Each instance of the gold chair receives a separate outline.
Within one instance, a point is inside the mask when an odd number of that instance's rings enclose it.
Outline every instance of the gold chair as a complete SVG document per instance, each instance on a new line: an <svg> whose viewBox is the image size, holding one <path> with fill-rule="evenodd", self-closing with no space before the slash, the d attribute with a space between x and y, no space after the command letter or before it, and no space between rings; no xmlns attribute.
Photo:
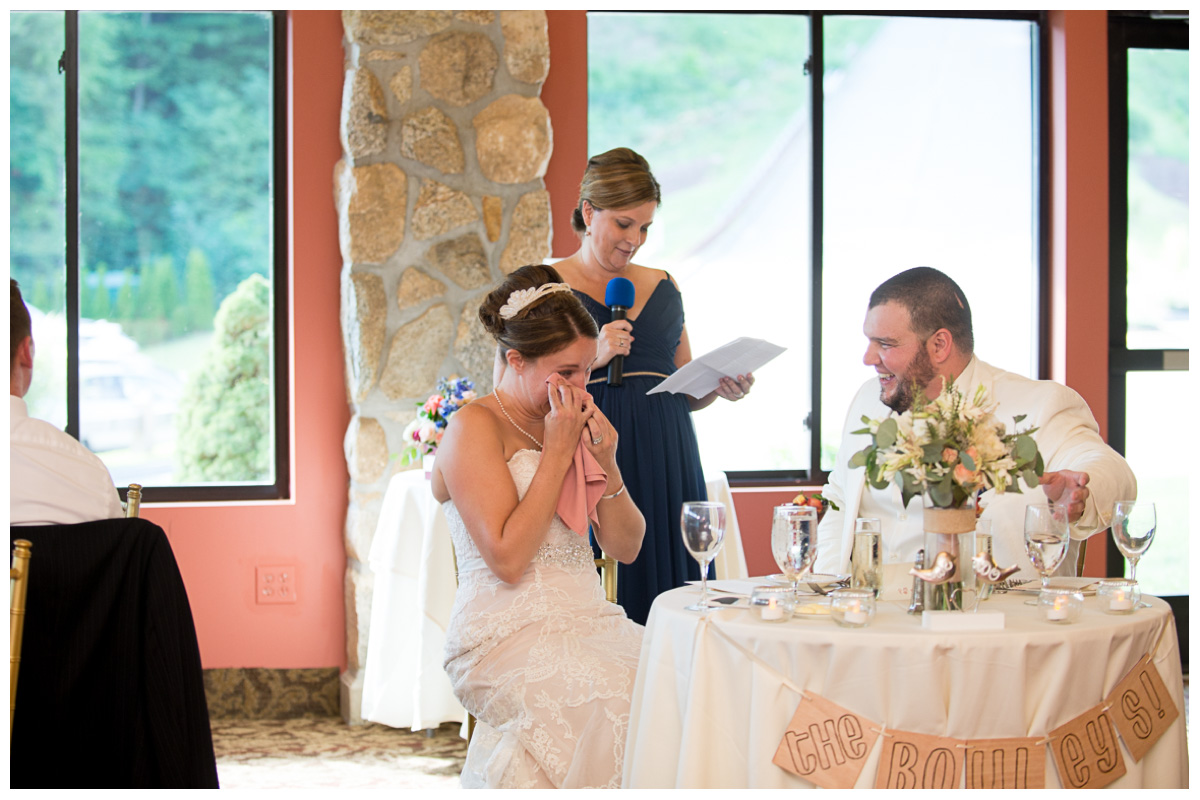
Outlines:
<svg viewBox="0 0 1200 800"><path fill-rule="evenodd" d="M616 560L601 551L601 557L594 560L595 565L600 568L602 584L604 588L607 601L611 603L617 603L617 572L618 566Z"/></svg>
<svg viewBox="0 0 1200 800"><path fill-rule="evenodd" d="M126 518L139 518L142 488L142 484L132 483L128 485L127 498L125 505L125 514Z"/></svg>
<svg viewBox="0 0 1200 800"><path fill-rule="evenodd" d="M32 545L29 540L19 539L14 542L14 549L10 571L10 738L15 710L24 622L30 558Z"/></svg>

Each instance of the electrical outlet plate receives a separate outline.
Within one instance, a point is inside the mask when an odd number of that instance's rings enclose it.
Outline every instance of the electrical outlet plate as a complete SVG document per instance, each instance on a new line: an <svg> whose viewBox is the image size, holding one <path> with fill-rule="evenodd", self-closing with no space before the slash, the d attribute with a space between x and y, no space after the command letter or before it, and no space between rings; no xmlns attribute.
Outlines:
<svg viewBox="0 0 1200 800"><path fill-rule="evenodd" d="M295 575L296 571L294 565L283 565L281 566L257 566L255 591L257 604L273 604L296 603L296 584Z"/></svg>

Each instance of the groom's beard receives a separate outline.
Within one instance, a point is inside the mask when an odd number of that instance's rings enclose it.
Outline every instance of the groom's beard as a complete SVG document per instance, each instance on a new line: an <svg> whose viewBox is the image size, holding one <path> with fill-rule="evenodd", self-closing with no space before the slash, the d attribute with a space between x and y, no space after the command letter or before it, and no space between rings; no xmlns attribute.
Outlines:
<svg viewBox="0 0 1200 800"><path fill-rule="evenodd" d="M921 391L932 382L935 376L935 370L923 343L910 363L903 378L897 375L896 388L890 397L881 392L880 400L887 406L898 413L904 413L911 408L916 391Z"/></svg>

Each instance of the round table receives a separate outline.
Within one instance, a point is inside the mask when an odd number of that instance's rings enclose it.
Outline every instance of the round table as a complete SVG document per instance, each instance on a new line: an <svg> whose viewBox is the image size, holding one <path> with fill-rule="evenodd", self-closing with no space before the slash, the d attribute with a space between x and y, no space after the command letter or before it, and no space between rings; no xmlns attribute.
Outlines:
<svg viewBox="0 0 1200 800"><path fill-rule="evenodd" d="M1040 737L1096 706L1146 653L1153 653L1153 661L1181 715L1138 764L1121 743L1127 773L1109 788L1187 787L1188 774L1182 676L1174 619L1165 601L1146 597L1151 607L1127 616L1104 615L1090 597L1078 622L1064 626L1044 622L1020 594L995 595L980 610L1005 612L1004 630L932 633L900 604L881 602L870 628L841 629L828 618L797 618L785 623L763 623L750 609L722 608L702 615L682 609L696 598L697 587L685 587L659 595L649 617L633 697L623 779L624 788L812 788L812 784L771 762L801 698L796 689L813 692L888 729L962 739ZM883 743L882 736L869 756L855 787L873 788ZM1046 788L1062 787L1052 757L1046 751Z"/></svg>

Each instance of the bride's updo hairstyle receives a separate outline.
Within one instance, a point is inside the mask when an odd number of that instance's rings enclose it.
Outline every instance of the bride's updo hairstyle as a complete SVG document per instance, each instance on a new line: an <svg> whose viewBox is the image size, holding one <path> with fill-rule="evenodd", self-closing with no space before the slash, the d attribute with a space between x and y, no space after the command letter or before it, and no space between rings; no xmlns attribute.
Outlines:
<svg viewBox="0 0 1200 800"><path fill-rule="evenodd" d="M581 183L579 200L571 218L572 228L581 235L586 229L581 208L585 200L598 210L623 209L651 201L661 205L661 189L645 158L629 148L617 148L590 158Z"/></svg>
<svg viewBox="0 0 1200 800"><path fill-rule="evenodd" d="M599 332L594 320L554 268L544 265L527 265L517 269L485 298L479 309L478 316L485 328L503 350L514 349L526 359L533 360L559 351L574 343L581 335L597 340ZM527 292L530 297L546 284L560 284L565 288L546 292L514 312L504 310L516 292Z"/></svg>

